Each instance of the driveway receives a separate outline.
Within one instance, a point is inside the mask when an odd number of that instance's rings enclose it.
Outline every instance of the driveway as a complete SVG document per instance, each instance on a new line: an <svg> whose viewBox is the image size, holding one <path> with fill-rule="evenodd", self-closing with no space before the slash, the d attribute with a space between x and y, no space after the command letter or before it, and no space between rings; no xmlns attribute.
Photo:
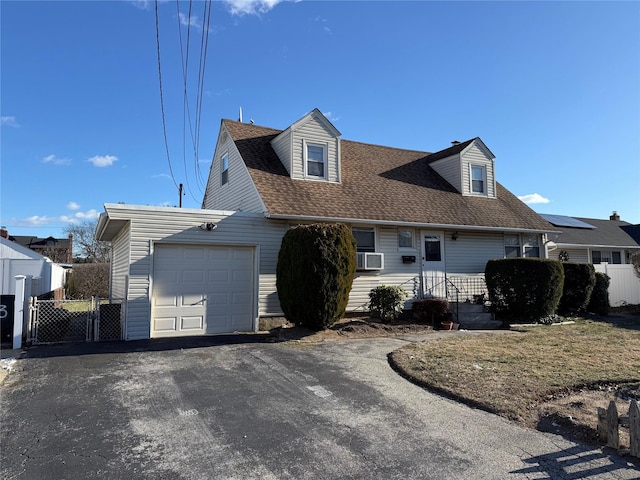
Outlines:
<svg viewBox="0 0 640 480"><path fill-rule="evenodd" d="M31 347L2 384L1 445L1 478L8 479L370 479L640 479L640 470L626 458L566 441L560 437L523 429L498 417L431 394L399 377L388 365L386 355L408 340L389 338L327 342L319 344L263 343L258 335L228 336L152 341Z"/></svg>

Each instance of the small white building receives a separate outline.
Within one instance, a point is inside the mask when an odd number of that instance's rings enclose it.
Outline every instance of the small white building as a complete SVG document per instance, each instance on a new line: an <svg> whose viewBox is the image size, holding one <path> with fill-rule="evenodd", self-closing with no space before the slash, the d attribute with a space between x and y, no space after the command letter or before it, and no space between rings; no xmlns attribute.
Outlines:
<svg viewBox="0 0 640 480"><path fill-rule="evenodd" d="M48 258L5 238L0 237L0 289L2 295L15 295L15 277L19 275L32 276L31 295L37 296L65 286L66 270L59 265L54 263Z"/></svg>

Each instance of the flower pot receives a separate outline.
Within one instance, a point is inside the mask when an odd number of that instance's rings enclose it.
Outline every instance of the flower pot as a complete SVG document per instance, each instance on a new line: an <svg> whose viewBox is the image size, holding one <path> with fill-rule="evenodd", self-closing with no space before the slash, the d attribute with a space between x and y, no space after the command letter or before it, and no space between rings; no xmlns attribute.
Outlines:
<svg viewBox="0 0 640 480"><path fill-rule="evenodd" d="M445 320L447 321L441 321L440 324L440 330L452 330L453 326L453 322L449 320Z"/></svg>

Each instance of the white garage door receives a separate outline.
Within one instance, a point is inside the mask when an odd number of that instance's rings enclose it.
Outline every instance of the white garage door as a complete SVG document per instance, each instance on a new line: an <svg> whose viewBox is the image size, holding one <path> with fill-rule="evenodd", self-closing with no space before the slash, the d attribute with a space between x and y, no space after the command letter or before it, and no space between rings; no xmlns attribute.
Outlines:
<svg viewBox="0 0 640 480"><path fill-rule="evenodd" d="M155 245L154 256L151 331L151 337L169 337L253 330L254 278L254 249L250 247L222 246L171 245Z"/></svg>

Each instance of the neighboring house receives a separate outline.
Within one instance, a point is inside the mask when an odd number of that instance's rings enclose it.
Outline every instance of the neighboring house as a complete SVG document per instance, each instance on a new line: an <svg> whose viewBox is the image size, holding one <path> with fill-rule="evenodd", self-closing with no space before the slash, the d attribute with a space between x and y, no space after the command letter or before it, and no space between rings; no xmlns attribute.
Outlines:
<svg viewBox="0 0 640 480"><path fill-rule="evenodd" d="M560 233L549 237L557 247L549 252L549 258L559 259L561 255L570 262L600 264L629 264L631 253L640 250L640 245L634 237L638 227L621 220L617 212L613 212L608 220L572 217L560 215L546 214L541 214L547 221L559 229Z"/></svg>
<svg viewBox="0 0 640 480"><path fill-rule="evenodd" d="M511 257L547 257L547 235L558 231L496 181L494 155L478 137L458 143L434 153L400 149L342 140L340 133L317 108L283 131L229 120L222 120L201 210L107 204L99 221L95 237L113 243L112 296L128 298L127 339L212 333L256 329L258 317L282 315L275 286L277 257L283 234L293 225L316 222L341 222L350 225L357 242L357 270L348 306L349 310L366 310L369 290L381 284L402 286L410 295L410 301L424 295L444 295L448 285L465 278L480 280L488 259Z"/></svg>
<svg viewBox="0 0 640 480"><path fill-rule="evenodd" d="M31 276L30 295L37 296L64 286L66 276L66 272L64 268L54 263L49 259L32 250L0 236L0 279L1 285L0 290L2 295L15 295L15 276L20 275Z"/></svg>
<svg viewBox="0 0 640 480"><path fill-rule="evenodd" d="M50 236L45 238L30 236L10 236L5 227L0 227L0 237L10 240L22 246L34 251L56 263L71 264L73 261L73 235L69 233L68 238L58 239Z"/></svg>

